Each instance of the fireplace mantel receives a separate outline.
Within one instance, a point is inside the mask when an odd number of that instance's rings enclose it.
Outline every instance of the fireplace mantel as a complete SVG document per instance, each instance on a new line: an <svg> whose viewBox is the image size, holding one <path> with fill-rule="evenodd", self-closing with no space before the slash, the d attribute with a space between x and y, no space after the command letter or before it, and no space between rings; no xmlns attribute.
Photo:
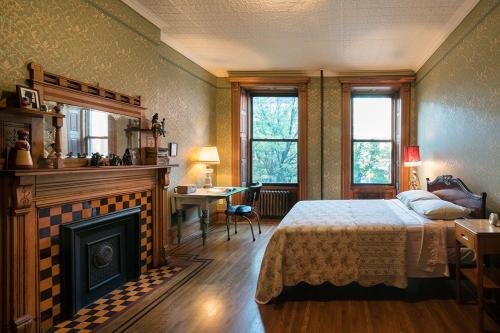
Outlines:
<svg viewBox="0 0 500 333"><path fill-rule="evenodd" d="M61 211L61 207L66 207L102 201L114 200L121 197L134 198L143 192L147 197L148 213L148 225L151 229L151 258L148 258L148 267L158 267L165 263L164 249L168 241L169 219L167 205L167 197L170 169L178 165L159 166L151 165L137 165L139 166L116 167L15 170L0 170L0 217L1 249L0 256L2 261L0 279L1 284L0 295L3 306L0 313L1 331L28 332L46 331L41 313L43 309L40 293L42 288L40 273L43 265L40 254L42 244L40 211ZM97 208L97 214L107 214L105 210ZM59 228L51 223L50 228Z"/></svg>

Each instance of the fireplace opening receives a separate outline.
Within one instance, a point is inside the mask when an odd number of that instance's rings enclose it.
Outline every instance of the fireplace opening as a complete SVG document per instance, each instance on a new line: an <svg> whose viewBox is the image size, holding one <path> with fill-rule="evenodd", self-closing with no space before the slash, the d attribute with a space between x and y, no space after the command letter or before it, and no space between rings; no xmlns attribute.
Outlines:
<svg viewBox="0 0 500 333"><path fill-rule="evenodd" d="M62 314L65 319L73 317L78 310L90 304L104 295L119 287L128 281L135 280L139 277L141 271L140 250L141 246L140 217L140 207L136 207L117 212L61 225L61 254Z"/></svg>

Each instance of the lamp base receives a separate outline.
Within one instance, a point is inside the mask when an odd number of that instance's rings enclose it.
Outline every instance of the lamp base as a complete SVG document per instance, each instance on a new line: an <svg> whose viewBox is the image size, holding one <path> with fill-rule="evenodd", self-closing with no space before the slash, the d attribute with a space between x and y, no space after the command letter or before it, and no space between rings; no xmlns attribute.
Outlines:
<svg viewBox="0 0 500 333"><path fill-rule="evenodd" d="M419 190L420 188L420 182L416 171L412 166L411 170L412 174L409 184L410 191L411 190Z"/></svg>
<svg viewBox="0 0 500 333"><path fill-rule="evenodd" d="M206 169L205 183L203 187L204 188L212 188L213 186L212 181L212 177L213 169L212 169L208 167Z"/></svg>

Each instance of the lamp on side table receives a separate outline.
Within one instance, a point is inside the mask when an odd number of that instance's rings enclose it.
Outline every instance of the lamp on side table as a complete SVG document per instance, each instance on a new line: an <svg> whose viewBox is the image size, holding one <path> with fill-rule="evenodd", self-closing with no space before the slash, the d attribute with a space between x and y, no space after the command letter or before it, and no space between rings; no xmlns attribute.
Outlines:
<svg viewBox="0 0 500 333"><path fill-rule="evenodd" d="M420 184L415 167L421 165L419 146L408 146L404 148L404 167L411 167L411 174L412 172L410 183L409 185L411 190L416 190L420 189Z"/></svg>
<svg viewBox="0 0 500 333"><path fill-rule="evenodd" d="M204 188L213 188L212 181L212 175L214 171L209 165L220 164L219 153L218 155L217 147L213 146L207 146L201 148L197 161L197 162L202 163L206 165L206 174Z"/></svg>

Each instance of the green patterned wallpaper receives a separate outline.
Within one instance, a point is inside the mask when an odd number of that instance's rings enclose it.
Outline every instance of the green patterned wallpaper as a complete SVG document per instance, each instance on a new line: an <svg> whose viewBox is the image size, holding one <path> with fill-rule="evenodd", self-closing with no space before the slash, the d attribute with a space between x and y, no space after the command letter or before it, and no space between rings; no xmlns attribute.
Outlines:
<svg viewBox="0 0 500 333"><path fill-rule="evenodd" d="M421 180L443 174L451 174L460 178L475 192L485 191L488 195L487 206L490 210L500 212L500 133L500 1L482 0L471 12L419 71L417 75L416 91L417 95L416 108L418 115L418 143L421 147L423 166L419 168Z"/></svg>
<svg viewBox="0 0 500 333"><path fill-rule="evenodd" d="M179 156L172 161L182 166L173 170L173 184L192 182L201 184L203 180L203 167L189 162L190 153L197 147L215 142L215 116L216 78L212 75L160 41L160 30L119 0L31 0L3 0L0 16L0 91L13 92L16 84L23 84L28 76L26 64L32 61L42 64L46 70L91 83L98 82L101 86L125 93L143 95L149 119L156 112L167 121L167 135L160 143L175 142L179 143Z"/></svg>

